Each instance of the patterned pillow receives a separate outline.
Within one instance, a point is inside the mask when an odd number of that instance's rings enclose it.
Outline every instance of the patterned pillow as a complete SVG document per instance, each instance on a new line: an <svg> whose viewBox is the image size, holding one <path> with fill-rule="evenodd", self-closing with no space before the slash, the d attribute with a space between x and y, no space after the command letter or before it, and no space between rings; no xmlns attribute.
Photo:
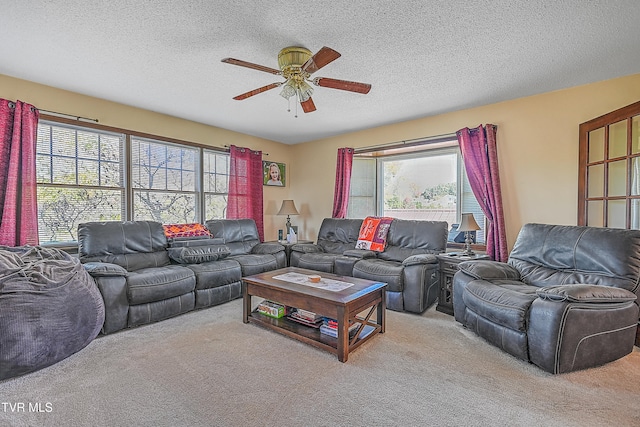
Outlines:
<svg viewBox="0 0 640 427"><path fill-rule="evenodd" d="M211 237L211 235L207 228L203 225L199 223L190 223L188 224L169 224L163 225L165 236L166 234L167 239L172 239L190 237Z"/></svg>
<svg viewBox="0 0 640 427"><path fill-rule="evenodd" d="M388 231L393 220L391 217L375 217L371 216L364 219L361 227L356 245L356 249L364 249L378 252L382 252L386 249Z"/></svg>

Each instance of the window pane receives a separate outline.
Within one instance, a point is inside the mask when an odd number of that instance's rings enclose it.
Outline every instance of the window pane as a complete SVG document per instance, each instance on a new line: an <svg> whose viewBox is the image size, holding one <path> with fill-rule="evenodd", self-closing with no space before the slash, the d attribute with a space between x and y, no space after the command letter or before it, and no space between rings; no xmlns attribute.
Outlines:
<svg viewBox="0 0 640 427"><path fill-rule="evenodd" d="M627 155L627 121L626 120L613 124L609 126L609 159L615 158L622 157Z"/></svg>
<svg viewBox="0 0 640 427"><path fill-rule="evenodd" d="M441 155L432 155L427 157L411 158L400 160L383 161L383 177L384 181L383 200L383 215L406 219L447 221L449 225L456 222L457 214L457 153Z"/></svg>
<svg viewBox="0 0 640 427"><path fill-rule="evenodd" d="M139 191L134 191L134 220L151 220L160 222L165 224L170 223L191 223L196 222L196 199L195 194L187 193L163 192Z"/></svg>
<svg viewBox="0 0 640 427"><path fill-rule="evenodd" d="M604 164L599 164L597 165L587 167L588 175L588 179L587 198L604 197Z"/></svg>
<svg viewBox="0 0 640 427"><path fill-rule="evenodd" d="M588 226L599 227L604 227L604 201L588 201L587 204L587 220L588 218L587 224Z"/></svg>
<svg viewBox="0 0 640 427"><path fill-rule="evenodd" d="M616 228L626 228L626 200L613 200L608 202L608 216L607 227Z"/></svg>
<svg viewBox="0 0 640 427"><path fill-rule="evenodd" d="M626 166L627 162L626 160L622 160L609 163L608 168L608 196L625 196L627 191L627 170Z"/></svg>
<svg viewBox="0 0 640 427"><path fill-rule="evenodd" d="M222 195L207 194L205 197L205 208L206 216L205 220L216 219L223 219L226 217L227 199L227 195Z"/></svg>
<svg viewBox="0 0 640 427"><path fill-rule="evenodd" d="M631 195L636 196L640 195L640 157L636 157L631 159Z"/></svg>
<svg viewBox="0 0 640 427"><path fill-rule="evenodd" d="M640 199L632 199L630 200L631 208L631 229L640 229Z"/></svg>
<svg viewBox="0 0 640 427"><path fill-rule="evenodd" d="M640 116L636 116L632 118L632 154L636 154L640 153Z"/></svg>
<svg viewBox="0 0 640 427"><path fill-rule="evenodd" d="M599 128L589 133L589 137L588 162L591 163L600 161L604 160L604 128Z"/></svg>
<svg viewBox="0 0 640 427"><path fill-rule="evenodd" d="M38 204L38 221L40 243L70 242L77 240L77 225L83 222L94 221L122 220L124 190L109 190L38 186L37 192Z"/></svg>
<svg viewBox="0 0 640 427"><path fill-rule="evenodd" d="M376 192L376 160L373 158L360 158L354 157L352 167L352 171L347 216L349 218L364 218L367 216L376 214L375 198Z"/></svg>

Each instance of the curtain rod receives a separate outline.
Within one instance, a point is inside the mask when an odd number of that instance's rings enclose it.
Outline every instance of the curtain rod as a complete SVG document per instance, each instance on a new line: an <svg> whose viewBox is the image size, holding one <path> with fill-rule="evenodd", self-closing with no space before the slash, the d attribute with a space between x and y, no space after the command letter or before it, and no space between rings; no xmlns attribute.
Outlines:
<svg viewBox="0 0 640 427"><path fill-rule="evenodd" d="M75 115L71 115L69 114L52 111L42 109L38 109L39 112L59 117L73 119L79 121L85 121L98 123L100 121L97 119L95 119L83 117Z"/></svg>
<svg viewBox="0 0 640 427"><path fill-rule="evenodd" d="M229 151L230 146L228 145L223 145L223 147L227 150L225 151ZM262 152L263 155L268 156L269 154L265 152ZM256 150L251 150L254 151L258 151Z"/></svg>
<svg viewBox="0 0 640 427"><path fill-rule="evenodd" d="M358 148L354 149L354 154L364 153L376 151L382 149L386 149L406 147L431 144L449 141L458 139L455 132L450 134L447 134L427 137L417 138L409 140L405 140Z"/></svg>

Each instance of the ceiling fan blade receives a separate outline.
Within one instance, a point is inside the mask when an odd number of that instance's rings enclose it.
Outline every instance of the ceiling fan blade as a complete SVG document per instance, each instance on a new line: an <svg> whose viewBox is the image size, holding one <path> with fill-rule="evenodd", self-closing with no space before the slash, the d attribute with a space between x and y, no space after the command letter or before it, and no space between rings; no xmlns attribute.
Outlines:
<svg viewBox="0 0 640 427"><path fill-rule="evenodd" d="M313 83L318 86L348 91L364 94L366 94L371 90L371 85L364 83L341 80L329 78L319 77L313 80Z"/></svg>
<svg viewBox="0 0 640 427"><path fill-rule="evenodd" d="M281 71L276 69L252 63L245 61L232 58L226 58L221 60L221 62L253 69L260 71L266 72L277 75L281 75Z"/></svg>
<svg viewBox="0 0 640 427"><path fill-rule="evenodd" d="M305 101L301 101L300 103L304 112L305 113L309 113L315 111L316 109L315 105L311 97L310 97Z"/></svg>
<svg viewBox="0 0 640 427"><path fill-rule="evenodd" d="M232 99L236 100L243 100L252 96L259 94L268 90L273 89L282 85L282 84L283 83L279 82L277 83L273 83L253 90L242 94L237 96Z"/></svg>
<svg viewBox="0 0 640 427"><path fill-rule="evenodd" d="M307 72L307 73L311 74L320 69L341 56L341 54L331 48L324 46L314 55L302 66L302 70Z"/></svg>

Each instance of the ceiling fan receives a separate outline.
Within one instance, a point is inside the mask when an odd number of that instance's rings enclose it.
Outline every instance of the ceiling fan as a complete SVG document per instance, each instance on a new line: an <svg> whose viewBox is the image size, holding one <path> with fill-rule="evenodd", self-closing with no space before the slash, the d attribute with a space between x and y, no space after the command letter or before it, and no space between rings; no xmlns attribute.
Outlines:
<svg viewBox="0 0 640 427"><path fill-rule="evenodd" d="M221 61L233 65L241 66L273 74L283 76L286 81L273 83L250 91L234 97L235 100L243 100L277 87L284 86L280 94L289 101L291 97L296 97L305 113L314 112L316 108L311 97L314 89L308 83L318 86L366 94L372 89L370 84L320 77L310 78L312 74L341 56L338 52L328 47L322 47L314 56L307 48L293 46L282 49L278 55L278 63L280 70L232 58L226 58Z"/></svg>

